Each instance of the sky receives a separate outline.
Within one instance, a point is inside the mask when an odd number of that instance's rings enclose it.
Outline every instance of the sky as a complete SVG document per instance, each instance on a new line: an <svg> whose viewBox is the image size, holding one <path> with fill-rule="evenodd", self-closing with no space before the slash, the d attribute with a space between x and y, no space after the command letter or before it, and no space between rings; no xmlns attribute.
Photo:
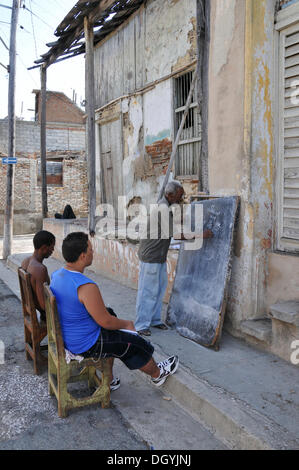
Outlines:
<svg viewBox="0 0 299 470"><path fill-rule="evenodd" d="M17 42L16 46L17 52L16 78L15 109L17 117L29 121L34 119L35 94L31 93L33 89L40 89L40 68L28 70L28 67L35 66L34 61L50 49L45 45L58 39L54 34L56 28L76 3L76 0L22 0L26 8L20 8L17 32ZM77 106L85 99L85 77L84 54L52 65L47 70L47 90L60 91L66 94L69 98L73 99L73 93L77 94ZM9 64L9 49L10 33L11 10L4 6L12 6L13 0L0 0L0 63L6 66ZM0 120L8 115L8 74L4 67L0 64Z"/></svg>

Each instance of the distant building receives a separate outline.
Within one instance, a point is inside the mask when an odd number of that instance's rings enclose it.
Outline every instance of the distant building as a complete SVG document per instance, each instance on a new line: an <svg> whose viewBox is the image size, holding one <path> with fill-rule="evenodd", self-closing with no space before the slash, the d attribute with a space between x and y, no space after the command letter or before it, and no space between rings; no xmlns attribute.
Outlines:
<svg viewBox="0 0 299 470"><path fill-rule="evenodd" d="M62 212L66 204L71 204L76 216L86 216L88 210L86 157L85 152L85 127L83 111L61 92L47 91L46 110L47 121L46 127L48 204L49 216L53 217L56 212ZM35 101L35 121L28 121L16 120L16 155L18 159L15 174L15 188L14 199L15 203L14 218L14 234L31 233L42 227L41 202L40 132L40 90L33 90L36 96ZM0 164L0 214L4 214L6 199L6 165ZM7 155L8 139L8 120L3 118L0 122L0 152L3 156ZM3 217L0 217L0 233L3 233Z"/></svg>

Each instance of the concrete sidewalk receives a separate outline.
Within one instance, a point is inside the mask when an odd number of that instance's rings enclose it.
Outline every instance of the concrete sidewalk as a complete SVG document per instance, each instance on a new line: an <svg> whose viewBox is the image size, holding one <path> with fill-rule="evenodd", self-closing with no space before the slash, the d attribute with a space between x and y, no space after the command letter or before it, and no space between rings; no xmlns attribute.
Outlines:
<svg viewBox="0 0 299 470"><path fill-rule="evenodd" d="M179 354L180 366L176 374L170 377L162 388L166 399L170 398L190 415L190 426L195 421L199 422L227 447L235 449L299 449L299 421L298 366L292 365L273 355L254 349L242 341L224 333L220 343L220 349L216 352L201 346L179 335L175 330L162 331L153 329L150 340L155 345L155 358L159 360L174 354ZM135 308L136 290L125 287L90 271L85 271L87 275L97 282L100 288L106 305L111 305L119 316L135 320ZM113 401L123 416L138 433L147 433L146 427L135 410L136 398L131 395L131 400L119 390L113 396ZM0 263L0 278L4 280L14 293L19 296L19 291L16 270L26 254L19 254L10 256L8 263L9 269ZM123 382L136 383L136 374L148 381L147 377L139 372L128 372L121 363L116 361L115 367ZM60 261L50 259L45 262L50 273L61 266ZM152 418L149 413L147 420L156 419L155 414ZM151 436L144 436L149 441ZM144 407L144 399L140 406Z"/></svg>

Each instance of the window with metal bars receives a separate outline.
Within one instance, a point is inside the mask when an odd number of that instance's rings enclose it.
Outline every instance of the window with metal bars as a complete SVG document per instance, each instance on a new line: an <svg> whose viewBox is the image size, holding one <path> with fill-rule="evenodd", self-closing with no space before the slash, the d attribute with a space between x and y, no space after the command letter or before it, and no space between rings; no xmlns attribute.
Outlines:
<svg viewBox="0 0 299 470"><path fill-rule="evenodd" d="M198 178L198 170L201 147L201 121L196 96L197 96L196 87L195 87L186 120L179 140L175 163L175 171L176 177L192 176ZM174 125L175 135L177 134L184 112L192 81L194 71L191 71L174 79Z"/></svg>

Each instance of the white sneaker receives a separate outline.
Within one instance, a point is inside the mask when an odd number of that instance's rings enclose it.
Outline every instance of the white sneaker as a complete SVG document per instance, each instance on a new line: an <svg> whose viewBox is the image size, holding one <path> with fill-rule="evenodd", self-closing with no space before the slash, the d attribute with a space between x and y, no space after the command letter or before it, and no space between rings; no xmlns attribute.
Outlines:
<svg viewBox="0 0 299 470"><path fill-rule="evenodd" d="M118 389L120 386L120 379L117 377L113 379L110 383L110 391L114 391Z"/></svg>
<svg viewBox="0 0 299 470"><path fill-rule="evenodd" d="M172 356L167 359L157 364L160 370L160 374L158 378L152 378L152 382L157 386L161 386L165 381L169 375L171 375L175 373L178 367L179 361L178 356Z"/></svg>

